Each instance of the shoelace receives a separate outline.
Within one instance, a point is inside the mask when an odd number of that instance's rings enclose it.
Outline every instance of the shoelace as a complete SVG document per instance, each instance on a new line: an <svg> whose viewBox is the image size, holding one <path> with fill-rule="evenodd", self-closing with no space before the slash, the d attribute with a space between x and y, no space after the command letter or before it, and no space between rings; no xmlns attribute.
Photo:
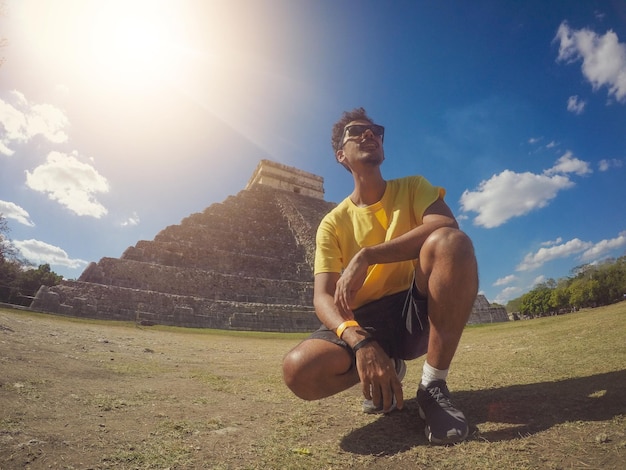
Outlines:
<svg viewBox="0 0 626 470"><path fill-rule="evenodd" d="M436 402L440 404L444 404L451 407L451 402L446 390L438 386L435 387L429 388L428 387L427 391Z"/></svg>
<svg viewBox="0 0 626 470"><path fill-rule="evenodd" d="M440 409L445 410L448 415L460 421L465 421L465 417L461 411L456 409L452 403L448 390L445 384L442 386L444 387L436 386L427 389L430 395L435 401L439 405Z"/></svg>

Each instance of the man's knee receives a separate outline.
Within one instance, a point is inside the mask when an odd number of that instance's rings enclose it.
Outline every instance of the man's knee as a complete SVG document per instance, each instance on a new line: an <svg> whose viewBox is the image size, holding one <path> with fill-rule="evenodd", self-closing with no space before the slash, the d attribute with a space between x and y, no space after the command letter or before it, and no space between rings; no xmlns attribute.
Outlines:
<svg viewBox="0 0 626 470"><path fill-rule="evenodd" d="M420 253L420 257L450 257L458 259L474 259L474 251L473 244L469 236L459 229L445 227L436 230L427 238L423 245Z"/></svg>
<svg viewBox="0 0 626 470"><path fill-rule="evenodd" d="M315 340L306 340L290 351L283 359L283 379L288 388L297 396L305 400L316 400L333 394L354 384L344 384L359 379L355 376L343 379L341 384L337 385L336 381L338 376L344 375L351 368L352 362L350 355L341 347L330 342Z"/></svg>
<svg viewBox="0 0 626 470"><path fill-rule="evenodd" d="M293 349L283 358L283 378L286 385L295 395L304 400L314 400L319 398L312 393L313 388L312 383L315 379L315 372L307 353L307 350L302 343L300 346Z"/></svg>
<svg viewBox="0 0 626 470"><path fill-rule="evenodd" d="M424 243L420 252L418 265L416 269L416 283L419 291L424 295L428 294L432 285L432 275L437 272L436 281L441 281L447 278L449 282L451 277L462 278L466 287L477 285L478 281L478 270L473 245L470 238L460 230L452 228L442 228L433 232ZM441 273L446 274L443 278Z"/></svg>
<svg viewBox="0 0 626 470"><path fill-rule="evenodd" d="M295 393L301 380L300 377L300 372L302 368L302 354L297 348L292 350L284 357L282 366L283 372L283 378L287 387Z"/></svg>

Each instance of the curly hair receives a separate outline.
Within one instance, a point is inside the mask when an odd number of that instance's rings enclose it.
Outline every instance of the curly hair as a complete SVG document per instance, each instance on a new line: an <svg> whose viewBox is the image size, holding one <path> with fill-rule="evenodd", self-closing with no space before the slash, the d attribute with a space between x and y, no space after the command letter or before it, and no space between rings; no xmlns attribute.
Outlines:
<svg viewBox="0 0 626 470"><path fill-rule="evenodd" d="M368 123L374 124L374 122L367 114L363 106L349 111L345 111L340 118L334 125L332 129L331 142L334 152L340 149L341 144L340 140L343 134L345 126L350 122L360 120L370 122Z"/></svg>

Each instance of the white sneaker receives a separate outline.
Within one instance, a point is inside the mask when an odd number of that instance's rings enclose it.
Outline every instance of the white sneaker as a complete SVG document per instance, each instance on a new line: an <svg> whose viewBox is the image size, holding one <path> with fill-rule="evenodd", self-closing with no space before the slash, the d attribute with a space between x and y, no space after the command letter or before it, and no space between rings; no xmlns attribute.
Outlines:
<svg viewBox="0 0 626 470"><path fill-rule="evenodd" d="M392 358L396 372L398 378L401 383L406 374L407 369L406 362L401 359L396 359ZM369 414L378 414L383 412L382 404L379 408L375 406L372 400L364 399L362 406L362 412ZM392 404L389 412L396 409L396 399L394 394L392 401Z"/></svg>

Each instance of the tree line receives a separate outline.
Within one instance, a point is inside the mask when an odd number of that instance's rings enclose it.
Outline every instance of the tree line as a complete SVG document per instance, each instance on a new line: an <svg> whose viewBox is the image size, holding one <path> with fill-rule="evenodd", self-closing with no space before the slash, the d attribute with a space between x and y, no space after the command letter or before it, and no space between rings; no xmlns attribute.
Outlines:
<svg viewBox="0 0 626 470"><path fill-rule="evenodd" d="M557 280L551 279L537 285L530 291L515 299L508 302L506 306L507 311L511 313L517 312L530 317L553 315L570 312L582 308L603 306L618 302L626 299L626 255L616 259L612 258L597 264L588 264L576 267L572 271L572 276Z"/></svg>
<svg viewBox="0 0 626 470"><path fill-rule="evenodd" d="M6 218L0 212L0 302L17 305L28 306L39 289L42 285L51 286L58 284L64 278L51 271L50 264L44 264L36 268L22 257L8 236L9 230Z"/></svg>

